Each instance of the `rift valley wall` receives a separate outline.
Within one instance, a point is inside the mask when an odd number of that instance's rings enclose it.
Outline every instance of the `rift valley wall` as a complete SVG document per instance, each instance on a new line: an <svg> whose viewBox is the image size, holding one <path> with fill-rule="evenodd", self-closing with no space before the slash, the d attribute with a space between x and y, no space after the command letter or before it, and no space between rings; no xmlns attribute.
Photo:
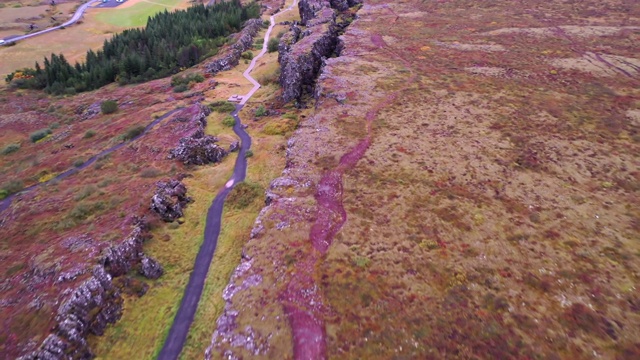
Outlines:
<svg viewBox="0 0 640 360"><path fill-rule="evenodd" d="M301 18L301 23L292 25L290 31L283 36L280 43L278 60L281 68L280 84L283 90L283 100L287 102L293 100L299 100L303 94L311 94L318 74L326 58L334 55L339 55L338 36L355 17L355 13L348 12L349 8L360 4L361 0L336 0L331 2L324 0L310 0L308 1L300 1L299 6Z"/></svg>
<svg viewBox="0 0 640 360"><path fill-rule="evenodd" d="M337 156L345 149L331 140L338 136L322 124L321 118L314 116L304 120L287 145L287 163L281 177L273 180L266 194L266 206L260 213L251 232L251 238L244 248L240 265L236 269L223 293L226 304L213 334L211 344L205 352L205 359L218 358L241 358L259 356L270 358L323 358L325 339L320 315L327 310L315 282L305 271L314 268L314 259L306 258L309 233L318 211L317 192L322 186L322 168L316 159ZM291 26L291 30L282 37L279 49L279 59L282 70L280 80L285 101L299 100L304 96L318 93L314 89L316 80L328 58L342 48L339 36L355 16L356 8L348 8L349 2L303 1L299 5L302 22ZM306 342L311 352L307 352L295 343ZM284 256L292 249L297 253L293 256ZM331 195L340 196L339 192L331 191ZM340 57L328 61L340 61Z"/></svg>

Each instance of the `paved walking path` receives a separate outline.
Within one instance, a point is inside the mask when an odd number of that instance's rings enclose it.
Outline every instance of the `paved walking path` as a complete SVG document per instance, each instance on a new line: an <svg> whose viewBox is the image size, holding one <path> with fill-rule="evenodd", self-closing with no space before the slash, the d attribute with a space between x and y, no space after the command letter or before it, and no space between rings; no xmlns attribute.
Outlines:
<svg viewBox="0 0 640 360"><path fill-rule="evenodd" d="M244 105L261 86L250 74L256 63L267 52L267 45L271 31L275 25L275 16L291 10L298 0L294 0L291 6L275 15L270 17L270 25L265 35L262 51L253 59L250 65L243 75L248 80L255 86L244 96L240 104L236 105L236 110L231 113L235 120L234 131L241 139L241 146L236 161L233 174L231 178L217 195L208 211L203 242L197 255L192 272L179 308L157 360L174 360L178 358L182 350L194 318L207 276L215 251L220 231L224 200L235 184L244 181L246 175L247 163L245 156L251 145L251 138L244 130L238 114Z"/></svg>

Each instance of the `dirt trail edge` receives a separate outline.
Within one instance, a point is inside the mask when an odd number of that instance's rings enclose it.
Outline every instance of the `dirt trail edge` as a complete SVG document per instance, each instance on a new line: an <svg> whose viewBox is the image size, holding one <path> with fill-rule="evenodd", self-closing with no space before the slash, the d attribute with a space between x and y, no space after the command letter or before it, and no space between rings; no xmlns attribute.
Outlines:
<svg viewBox="0 0 640 360"><path fill-rule="evenodd" d="M251 138L244 130L238 114L246 102L262 86L249 75L256 63L267 52L267 43L272 30L275 25L275 16L291 10L298 2L294 0L291 6L277 14L270 17L270 25L264 37L263 49L252 61L249 67L242 75L254 85L254 86L243 98L231 114L236 121L233 130L240 137L241 145L236 161L232 177L214 199L207 215L203 242L196 257L195 264L179 308L161 351L157 359L162 360L173 360L179 357L185 342L201 296L208 271L215 251L220 230L222 213L225 199L236 183L241 182L245 179L247 166L245 154L251 145Z"/></svg>

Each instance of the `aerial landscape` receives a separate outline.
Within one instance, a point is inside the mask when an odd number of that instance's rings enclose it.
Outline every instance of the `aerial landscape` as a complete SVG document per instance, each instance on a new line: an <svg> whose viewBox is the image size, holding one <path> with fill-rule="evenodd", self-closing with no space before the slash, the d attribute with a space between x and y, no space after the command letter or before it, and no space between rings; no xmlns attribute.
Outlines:
<svg viewBox="0 0 640 360"><path fill-rule="evenodd" d="M0 359L640 359L640 2L636 0L224 0L0 0L0 163Z"/></svg>

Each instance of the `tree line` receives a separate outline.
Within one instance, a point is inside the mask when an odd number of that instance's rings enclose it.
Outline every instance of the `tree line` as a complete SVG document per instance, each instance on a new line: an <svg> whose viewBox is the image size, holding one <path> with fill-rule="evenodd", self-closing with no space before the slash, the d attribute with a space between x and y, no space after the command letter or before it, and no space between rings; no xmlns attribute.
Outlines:
<svg viewBox="0 0 640 360"><path fill-rule="evenodd" d="M207 57L215 55L220 47L226 42L229 34L239 31L246 20L260 16L260 7L254 2L242 7L240 0L233 0L218 3L212 6L196 5L184 10L172 12L164 11L149 18L145 28L126 30L105 41L101 50L95 52L89 49L85 61L72 66L62 54L58 55L54 54L44 60L43 67L37 61L34 68L27 68L10 73L5 80L15 86L22 88L42 89L52 94L72 93L93 90L115 81L121 84L137 83L168 76L182 69L195 65Z"/></svg>

